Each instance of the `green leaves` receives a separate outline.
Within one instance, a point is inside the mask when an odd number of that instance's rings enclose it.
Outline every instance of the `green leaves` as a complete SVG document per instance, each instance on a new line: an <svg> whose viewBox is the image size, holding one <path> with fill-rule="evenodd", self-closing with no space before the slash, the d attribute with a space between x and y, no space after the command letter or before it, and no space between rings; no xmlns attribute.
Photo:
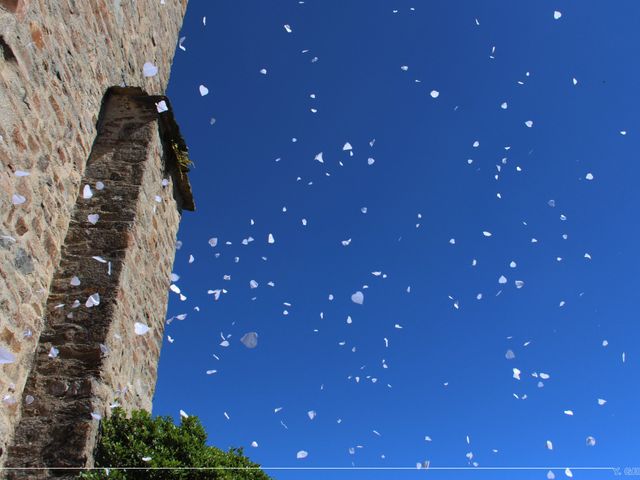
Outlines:
<svg viewBox="0 0 640 480"><path fill-rule="evenodd" d="M96 470L82 473L79 478L88 480L157 479L206 480L210 479L223 480L267 480L271 479L259 467L244 456L242 449L231 449L227 452L206 445L206 433L197 417L182 418L179 426L175 425L170 417L160 417L152 418L149 412L142 410L134 411L129 419L121 408L113 409L111 417L102 421L102 430L95 456Z"/></svg>

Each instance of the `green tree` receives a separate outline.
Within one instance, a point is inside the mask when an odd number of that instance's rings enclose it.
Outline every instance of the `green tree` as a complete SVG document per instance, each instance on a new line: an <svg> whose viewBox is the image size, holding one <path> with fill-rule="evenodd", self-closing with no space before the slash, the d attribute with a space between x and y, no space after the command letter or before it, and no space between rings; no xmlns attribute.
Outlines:
<svg viewBox="0 0 640 480"><path fill-rule="evenodd" d="M92 480L158 479L203 480L270 480L270 477L244 455L242 449L231 449L227 452L211 446L206 446L206 434L198 418L191 416L182 419L179 426L175 425L170 417L160 417L152 418L150 414L143 410L134 411L129 419L122 409L116 408L110 418L103 420L101 433L96 452L95 465L102 468L80 474L80 478Z"/></svg>

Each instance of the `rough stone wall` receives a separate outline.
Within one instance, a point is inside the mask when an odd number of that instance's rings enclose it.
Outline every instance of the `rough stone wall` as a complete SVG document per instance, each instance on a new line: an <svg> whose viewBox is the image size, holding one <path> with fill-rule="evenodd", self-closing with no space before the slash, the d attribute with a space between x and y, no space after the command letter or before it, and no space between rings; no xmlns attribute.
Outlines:
<svg viewBox="0 0 640 480"><path fill-rule="evenodd" d="M46 306L45 324L37 346L35 363L25 385L22 417L16 428L14 442L8 449L7 468L81 467L94 465L92 456L100 417L105 417L116 402L126 409L150 408L162 338L170 275L179 220L180 195L174 196L175 164L167 158L153 97L140 94L140 89L128 89L122 94L115 93L107 97L99 131L90 156L62 251L60 264L55 272ZM12 470L7 474L10 479L65 477L74 478L78 471ZM141 335L135 333L135 321L148 326L150 331ZM92 198L84 198L84 185L91 186ZM100 215L94 225L89 215ZM102 190L96 188L97 182L105 184Z"/></svg>
<svg viewBox="0 0 640 480"><path fill-rule="evenodd" d="M23 385L31 368L38 339L43 328L47 298L54 270L58 264L62 247L96 131L96 124L102 99L108 87L122 84L143 86L150 94L160 94L165 90L187 0L28 0L0 0L0 347L16 355L13 363L0 365L0 467L6 458L6 446L12 435L24 401ZM142 69L147 60L158 66L158 76L144 79ZM11 200L14 194L24 197L24 203L15 206ZM17 171L29 172L28 176L16 176Z"/></svg>

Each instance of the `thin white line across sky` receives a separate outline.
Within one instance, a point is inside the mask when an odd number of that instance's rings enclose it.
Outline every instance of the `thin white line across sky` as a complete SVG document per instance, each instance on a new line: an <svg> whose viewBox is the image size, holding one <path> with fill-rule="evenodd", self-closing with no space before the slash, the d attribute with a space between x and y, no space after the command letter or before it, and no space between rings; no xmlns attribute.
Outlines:
<svg viewBox="0 0 640 480"><path fill-rule="evenodd" d="M281 467L150 467L124 467L120 466L114 467L96 467L92 468L74 467L8 467L0 468L0 470L101 470L107 469L116 470L266 470L378 470L395 470L399 471L408 470L490 470L497 471L502 470L506 471L523 470L553 470L566 469L588 471L588 470L599 471L608 470L615 471L621 467L608 467L604 466L578 467L568 466L564 466L545 466L529 467L525 466L499 467L465 467L433 466L417 468L417 467L347 467L343 466L337 467L330 466L320 467L289 467L285 466Z"/></svg>

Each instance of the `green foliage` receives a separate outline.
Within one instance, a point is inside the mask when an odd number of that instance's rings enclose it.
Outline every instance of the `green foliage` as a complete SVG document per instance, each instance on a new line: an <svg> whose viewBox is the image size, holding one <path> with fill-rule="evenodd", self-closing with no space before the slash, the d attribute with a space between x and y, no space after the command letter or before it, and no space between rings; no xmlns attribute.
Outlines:
<svg viewBox="0 0 640 480"><path fill-rule="evenodd" d="M194 164L190 159L186 150L181 149L179 145L175 141L171 141L171 146L174 152L178 165L180 166L181 172L188 172L190 166Z"/></svg>
<svg viewBox="0 0 640 480"><path fill-rule="evenodd" d="M80 475L81 479L96 480L110 479L117 480L127 479L234 480L270 480L270 478L244 455L242 449L231 449L227 452L206 445L206 433L197 417L182 418L181 425L176 426L170 417L153 417L144 410L134 411L128 419L123 409L114 409L111 418L102 421L102 432L96 452L96 467L104 467ZM116 467L135 467L140 468L133 470L119 469ZM155 470L148 467L161 467L169 469ZM104 469L109 466L108 474ZM142 460L151 457L148 461Z"/></svg>

